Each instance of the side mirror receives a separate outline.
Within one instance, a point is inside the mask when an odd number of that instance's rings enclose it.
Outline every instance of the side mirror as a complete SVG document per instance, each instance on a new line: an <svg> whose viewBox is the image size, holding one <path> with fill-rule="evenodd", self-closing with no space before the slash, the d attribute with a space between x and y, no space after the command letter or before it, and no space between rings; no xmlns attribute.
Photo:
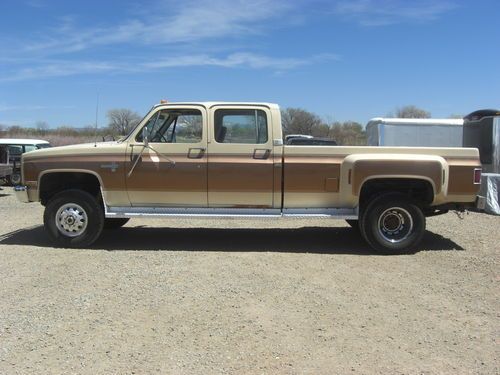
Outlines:
<svg viewBox="0 0 500 375"><path fill-rule="evenodd" d="M144 144L145 147L148 147L149 143L148 136L148 130L145 126L142 130L142 137Z"/></svg>

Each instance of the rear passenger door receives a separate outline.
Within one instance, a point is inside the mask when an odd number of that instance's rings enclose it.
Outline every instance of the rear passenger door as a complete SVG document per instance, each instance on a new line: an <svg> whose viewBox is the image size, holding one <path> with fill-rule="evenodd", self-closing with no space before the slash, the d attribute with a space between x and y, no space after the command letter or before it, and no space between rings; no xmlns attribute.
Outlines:
<svg viewBox="0 0 500 375"><path fill-rule="evenodd" d="M210 138L208 146L208 201L209 207L256 208L273 208L273 170L272 123L271 112L267 107L253 106L215 106L210 109Z"/></svg>

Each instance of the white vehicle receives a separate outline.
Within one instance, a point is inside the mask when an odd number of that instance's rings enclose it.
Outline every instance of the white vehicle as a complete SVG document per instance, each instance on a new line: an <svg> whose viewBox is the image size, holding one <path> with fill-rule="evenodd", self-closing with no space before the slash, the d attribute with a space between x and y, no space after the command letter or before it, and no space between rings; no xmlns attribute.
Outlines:
<svg viewBox="0 0 500 375"><path fill-rule="evenodd" d="M368 146L394 146L417 147L462 147L464 119L417 119L395 118L374 118L369 121L366 127L367 139Z"/></svg>
<svg viewBox="0 0 500 375"><path fill-rule="evenodd" d="M5 176L9 185L17 185L21 183L20 166L21 156L23 153L45 148L51 147L50 143L46 140L32 139L1 138L0 138L0 146L4 146L7 148L9 157L8 162L10 165L11 172Z"/></svg>

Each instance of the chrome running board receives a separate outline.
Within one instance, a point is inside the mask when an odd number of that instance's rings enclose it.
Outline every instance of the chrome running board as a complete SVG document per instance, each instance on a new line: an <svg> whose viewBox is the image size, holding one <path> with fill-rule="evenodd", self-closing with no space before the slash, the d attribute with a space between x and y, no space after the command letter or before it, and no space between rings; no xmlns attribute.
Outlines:
<svg viewBox="0 0 500 375"><path fill-rule="evenodd" d="M205 218L311 218L350 219L355 220L359 217L357 208L353 209L339 208L319 208L287 209L281 210L277 209L239 208L202 208L142 207L106 207L105 212L105 218L132 218L136 217L145 218L180 218L184 217Z"/></svg>

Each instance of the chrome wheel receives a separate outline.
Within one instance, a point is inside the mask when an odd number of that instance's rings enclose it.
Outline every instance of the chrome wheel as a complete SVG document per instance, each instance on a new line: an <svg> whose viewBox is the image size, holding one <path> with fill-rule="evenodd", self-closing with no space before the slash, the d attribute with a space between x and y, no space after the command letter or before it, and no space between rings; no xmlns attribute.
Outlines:
<svg viewBox="0 0 500 375"><path fill-rule="evenodd" d="M80 205L73 203L67 203L60 207L57 212L55 218L56 226L59 232L66 236L71 237L75 237L79 236L84 233L88 223L87 213L85 211Z"/></svg>
<svg viewBox="0 0 500 375"><path fill-rule="evenodd" d="M391 243L398 243L404 241L412 233L413 227L413 220L411 214L406 210L400 207L392 207L385 210L380 216L378 222L378 231L383 239Z"/></svg>

